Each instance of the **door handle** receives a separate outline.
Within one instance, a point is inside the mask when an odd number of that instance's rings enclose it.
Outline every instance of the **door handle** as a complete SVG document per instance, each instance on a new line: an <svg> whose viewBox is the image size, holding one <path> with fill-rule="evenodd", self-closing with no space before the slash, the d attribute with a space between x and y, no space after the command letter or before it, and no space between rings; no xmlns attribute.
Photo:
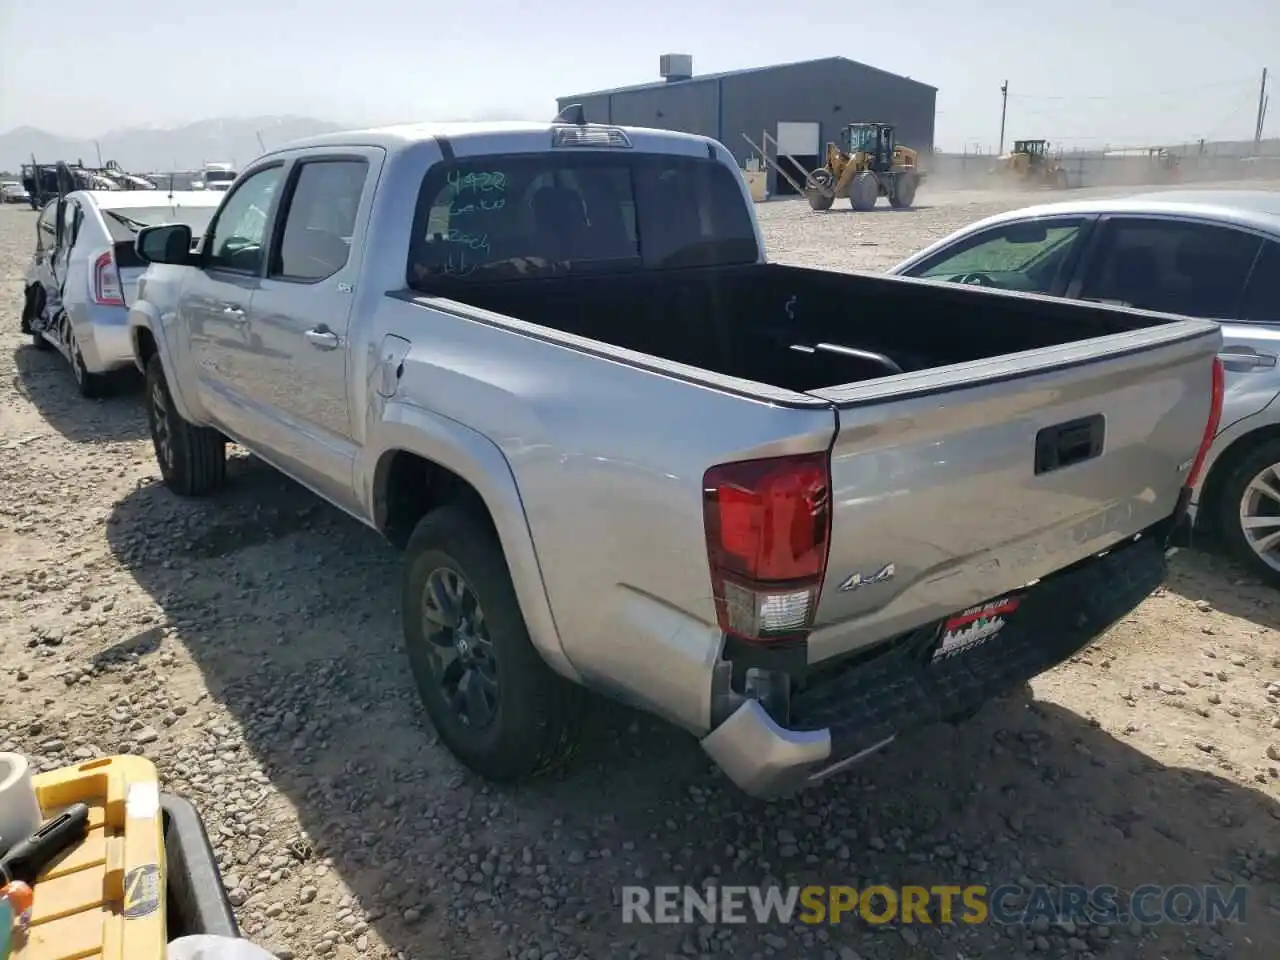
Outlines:
<svg viewBox="0 0 1280 960"><path fill-rule="evenodd" d="M1249 347L1240 347L1230 346L1219 352L1218 356L1225 366L1237 370L1267 368L1274 368L1277 364L1277 357L1271 354L1259 352Z"/></svg>
<svg viewBox="0 0 1280 960"><path fill-rule="evenodd" d="M340 339L336 333L324 328L313 328L306 331L304 335L307 341L318 349L327 350L336 349L340 344Z"/></svg>

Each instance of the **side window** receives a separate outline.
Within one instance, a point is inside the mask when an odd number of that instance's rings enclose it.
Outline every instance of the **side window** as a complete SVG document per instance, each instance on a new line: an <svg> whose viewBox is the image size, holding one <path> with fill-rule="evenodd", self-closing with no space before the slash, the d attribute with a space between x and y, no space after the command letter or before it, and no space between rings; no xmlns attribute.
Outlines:
<svg viewBox="0 0 1280 960"><path fill-rule="evenodd" d="M1245 294L1244 303L1240 315L1241 319L1247 322L1268 323L1280 323L1280 242L1266 241L1254 267Z"/></svg>
<svg viewBox="0 0 1280 960"><path fill-rule="evenodd" d="M304 281L317 281L332 276L345 266L349 258L356 218L368 171L368 163L362 160L318 160L301 163L298 167L286 213L279 247L269 271L269 276Z"/></svg>
<svg viewBox="0 0 1280 960"><path fill-rule="evenodd" d="M256 273L261 269L265 256L266 237L273 198L283 170L282 165L261 169L242 182L227 198L218 213L207 249L206 268L248 273Z"/></svg>
<svg viewBox="0 0 1280 960"><path fill-rule="evenodd" d="M1079 244L1088 221L1084 219L1060 220L1047 221L1028 221L1002 225L965 239L908 270L906 275L919 278L961 282L1031 293L1049 294Z"/></svg>
<svg viewBox="0 0 1280 960"><path fill-rule="evenodd" d="M69 249L74 246L83 218L83 211L79 203L73 200L68 200L64 205L62 235L64 248Z"/></svg>
<svg viewBox="0 0 1280 960"><path fill-rule="evenodd" d="M50 201L43 209L38 219L37 230L37 244L39 249L44 250L52 249L56 244L56 226L55 221L57 213L57 201Z"/></svg>
<svg viewBox="0 0 1280 960"><path fill-rule="evenodd" d="M1090 265L1079 296L1083 298L1208 319L1235 319L1246 281L1262 241L1259 237L1228 227L1195 222L1153 218L1149 219L1115 219L1108 223L1100 249Z"/></svg>

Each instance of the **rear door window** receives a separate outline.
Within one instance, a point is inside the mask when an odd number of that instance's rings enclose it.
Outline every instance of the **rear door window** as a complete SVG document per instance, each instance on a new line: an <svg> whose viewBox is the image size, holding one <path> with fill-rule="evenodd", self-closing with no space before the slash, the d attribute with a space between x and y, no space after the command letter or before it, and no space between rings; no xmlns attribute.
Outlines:
<svg viewBox="0 0 1280 960"><path fill-rule="evenodd" d="M268 276L298 281L313 282L332 276L345 266L349 258L356 217L368 172L368 164L363 158L302 161L295 169L294 179L280 240Z"/></svg>
<svg viewBox="0 0 1280 960"><path fill-rule="evenodd" d="M1266 241L1254 267L1247 286L1240 318L1247 322L1280 324L1280 242Z"/></svg>
<svg viewBox="0 0 1280 960"><path fill-rule="evenodd" d="M709 159L648 155L544 153L479 159L437 165L428 172L421 189L407 274L411 287L439 279L496 279L756 262L759 256L752 220L739 183L729 169Z"/></svg>
<svg viewBox="0 0 1280 960"><path fill-rule="evenodd" d="M1098 252L1092 257L1080 294L1082 298L1207 319L1236 319L1246 283L1262 242L1260 237L1234 228L1205 223L1161 218L1116 218L1109 221Z"/></svg>

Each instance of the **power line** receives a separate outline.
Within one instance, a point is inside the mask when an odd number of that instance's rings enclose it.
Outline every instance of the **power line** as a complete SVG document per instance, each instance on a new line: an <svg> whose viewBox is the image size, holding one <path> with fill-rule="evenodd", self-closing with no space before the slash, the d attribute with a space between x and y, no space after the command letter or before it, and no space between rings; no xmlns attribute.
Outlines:
<svg viewBox="0 0 1280 960"><path fill-rule="evenodd" d="M1102 95L1047 95L1010 93L1008 97L1025 100L1048 101L1100 101L1131 100L1155 97L1181 95L1210 90L1242 87L1246 85L1252 88L1256 83L1256 78L1252 78L1217 82L1189 87L1150 91L1129 91L1122 94Z"/></svg>

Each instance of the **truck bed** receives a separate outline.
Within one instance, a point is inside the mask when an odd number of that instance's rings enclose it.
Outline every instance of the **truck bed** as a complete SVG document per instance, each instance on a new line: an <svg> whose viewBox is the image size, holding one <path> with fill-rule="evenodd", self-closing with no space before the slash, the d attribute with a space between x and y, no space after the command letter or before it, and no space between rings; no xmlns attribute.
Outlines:
<svg viewBox="0 0 1280 960"><path fill-rule="evenodd" d="M1121 308L955 285L764 264L744 266L477 283L464 280L420 289L419 306L450 309L431 293L523 321L739 379L735 386L761 385L754 397L787 406L787 400L826 401L833 412L828 450L832 496L830 555L807 657L822 662L1010 591L1113 546L1170 516L1209 412L1210 361L1221 337L1211 324ZM714 454L710 461L758 456L745 450L734 457L721 419L705 414L696 393L649 406L653 392L616 368L587 372L597 361L563 363L537 349L519 351L496 331L486 338L490 374L520 394L555 371L556 384L538 390L591 398L583 410L620 436L592 453L603 460L634 455L636 430L660 428L652 409L685 410L685 438L670 460L648 466L674 476L701 475L685 447ZM671 586L637 582L633 586L654 597L679 595ZM636 578L633 567L616 573L616 584ZM812 429L811 420L796 417L796 431ZM530 493L537 514L550 512ZM519 382L506 380L511 369L521 370ZM646 457L666 449L650 444Z"/></svg>
<svg viewBox="0 0 1280 960"><path fill-rule="evenodd" d="M1163 324L1167 318L1097 305L991 291L971 287L768 264L644 272L633 275L575 276L492 282L443 281L419 292L437 294L518 319L726 375L802 392L1068 343Z"/></svg>

